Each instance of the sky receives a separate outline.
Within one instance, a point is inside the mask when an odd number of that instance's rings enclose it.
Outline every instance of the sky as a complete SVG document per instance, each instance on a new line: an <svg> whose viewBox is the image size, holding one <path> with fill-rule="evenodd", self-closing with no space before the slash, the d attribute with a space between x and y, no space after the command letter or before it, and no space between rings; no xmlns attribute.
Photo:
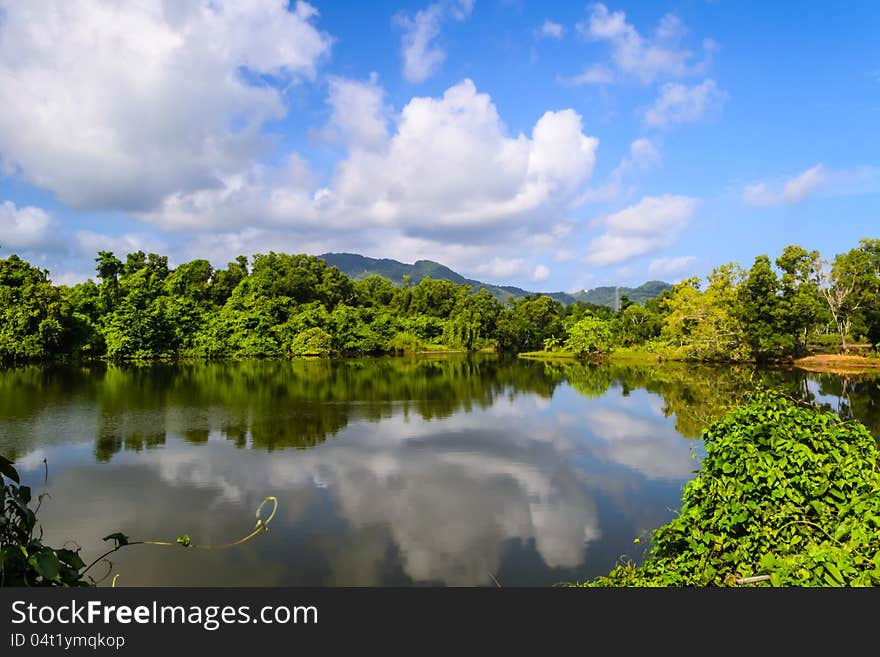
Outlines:
<svg viewBox="0 0 880 657"><path fill-rule="evenodd" d="M0 0L0 258L15 253L50 271L53 281L69 285L93 276L96 251L109 250L121 257L136 250L166 254L173 265L202 257L221 267L240 254L350 252L405 261L436 260L471 278L534 290L571 292L600 285L637 285L649 279L676 281L733 261L748 267L757 255L775 256L793 242L831 257L880 232L880 2L777 2L719 0L583 3L568 0L302 1L270 0Z"/></svg>

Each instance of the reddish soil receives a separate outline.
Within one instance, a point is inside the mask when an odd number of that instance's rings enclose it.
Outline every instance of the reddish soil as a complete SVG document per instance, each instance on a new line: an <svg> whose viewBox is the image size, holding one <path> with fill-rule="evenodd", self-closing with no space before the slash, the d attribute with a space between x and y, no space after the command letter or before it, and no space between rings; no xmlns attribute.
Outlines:
<svg viewBox="0 0 880 657"><path fill-rule="evenodd" d="M880 359L854 355L839 355L829 354L804 357L794 361L794 366L807 371L847 374L873 372L880 371Z"/></svg>

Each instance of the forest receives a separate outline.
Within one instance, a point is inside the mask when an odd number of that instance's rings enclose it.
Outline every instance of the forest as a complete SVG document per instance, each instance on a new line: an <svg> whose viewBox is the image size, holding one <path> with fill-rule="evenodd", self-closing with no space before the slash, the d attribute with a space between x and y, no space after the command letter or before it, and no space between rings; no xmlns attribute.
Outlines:
<svg viewBox="0 0 880 657"><path fill-rule="evenodd" d="M49 273L14 255L0 261L0 362L16 362L79 359L135 360L142 359L275 357L386 354L439 350L521 352L543 351L595 359L621 347L663 355L669 359L729 362L763 362L794 357L818 350L848 351L855 342L875 350L880 343L880 239L862 239L857 247L828 259L796 245L787 246L773 261L767 254L756 257L749 270L734 262L716 267L706 279L686 278L656 298L639 305L623 297L618 311L582 302L565 305L547 296L533 295L503 304L485 290L474 292L470 286L427 278L414 285L406 278L401 286L375 275L355 281L316 256L274 253L240 256L222 269L201 258L170 268L167 256L139 251L122 260L106 250L97 253L95 278L72 286L54 285Z"/></svg>

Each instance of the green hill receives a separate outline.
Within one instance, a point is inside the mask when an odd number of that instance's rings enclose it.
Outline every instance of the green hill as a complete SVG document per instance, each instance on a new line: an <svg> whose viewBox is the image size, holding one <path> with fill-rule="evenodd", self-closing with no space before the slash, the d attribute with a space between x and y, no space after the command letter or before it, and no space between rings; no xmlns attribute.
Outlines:
<svg viewBox="0 0 880 657"><path fill-rule="evenodd" d="M336 267L354 280L360 280L372 275L377 275L390 280L397 285L403 284L404 276L409 276L412 285L427 277L434 279L445 279L457 284L468 284L474 290L485 289L500 301L505 302L510 298L518 299L527 295L536 293L513 286L498 286L467 278L439 263L428 260L419 260L412 264L407 264L388 258L377 259L350 253L326 253L318 256L326 261L328 265ZM565 292L541 292L565 304L569 304L579 300L599 305L614 306L615 287L601 287L573 295ZM658 281L650 281L637 288L620 288L620 294L625 295L634 302L641 303L648 299L656 297L664 290L670 288L670 284Z"/></svg>
<svg viewBox="0 0 880 657"><path fill-rule="evenodd" d="M646 301L657 297L665 291L672 288L671 284L660 281L649 281L636 288L620 287L619 292L620 297L625 296L634 303L642 304ZM603 286L573 294L575 300L610 307L615 307L616 288L612 286Z"/></svg>

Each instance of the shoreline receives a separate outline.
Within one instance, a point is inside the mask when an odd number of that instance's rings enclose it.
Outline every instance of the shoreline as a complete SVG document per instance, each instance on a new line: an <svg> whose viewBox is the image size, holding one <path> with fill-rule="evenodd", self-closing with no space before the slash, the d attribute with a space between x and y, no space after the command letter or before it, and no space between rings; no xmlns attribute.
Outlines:
<svg viewBox="0 0 880 657"><path fill-rule="evenodd" d="M855 355L847 355L827 354L808 356L796 359L792 363L795 368L810 372L840 374L864 374L876 372L880 374L880 358L872 358Z"/></svg>

